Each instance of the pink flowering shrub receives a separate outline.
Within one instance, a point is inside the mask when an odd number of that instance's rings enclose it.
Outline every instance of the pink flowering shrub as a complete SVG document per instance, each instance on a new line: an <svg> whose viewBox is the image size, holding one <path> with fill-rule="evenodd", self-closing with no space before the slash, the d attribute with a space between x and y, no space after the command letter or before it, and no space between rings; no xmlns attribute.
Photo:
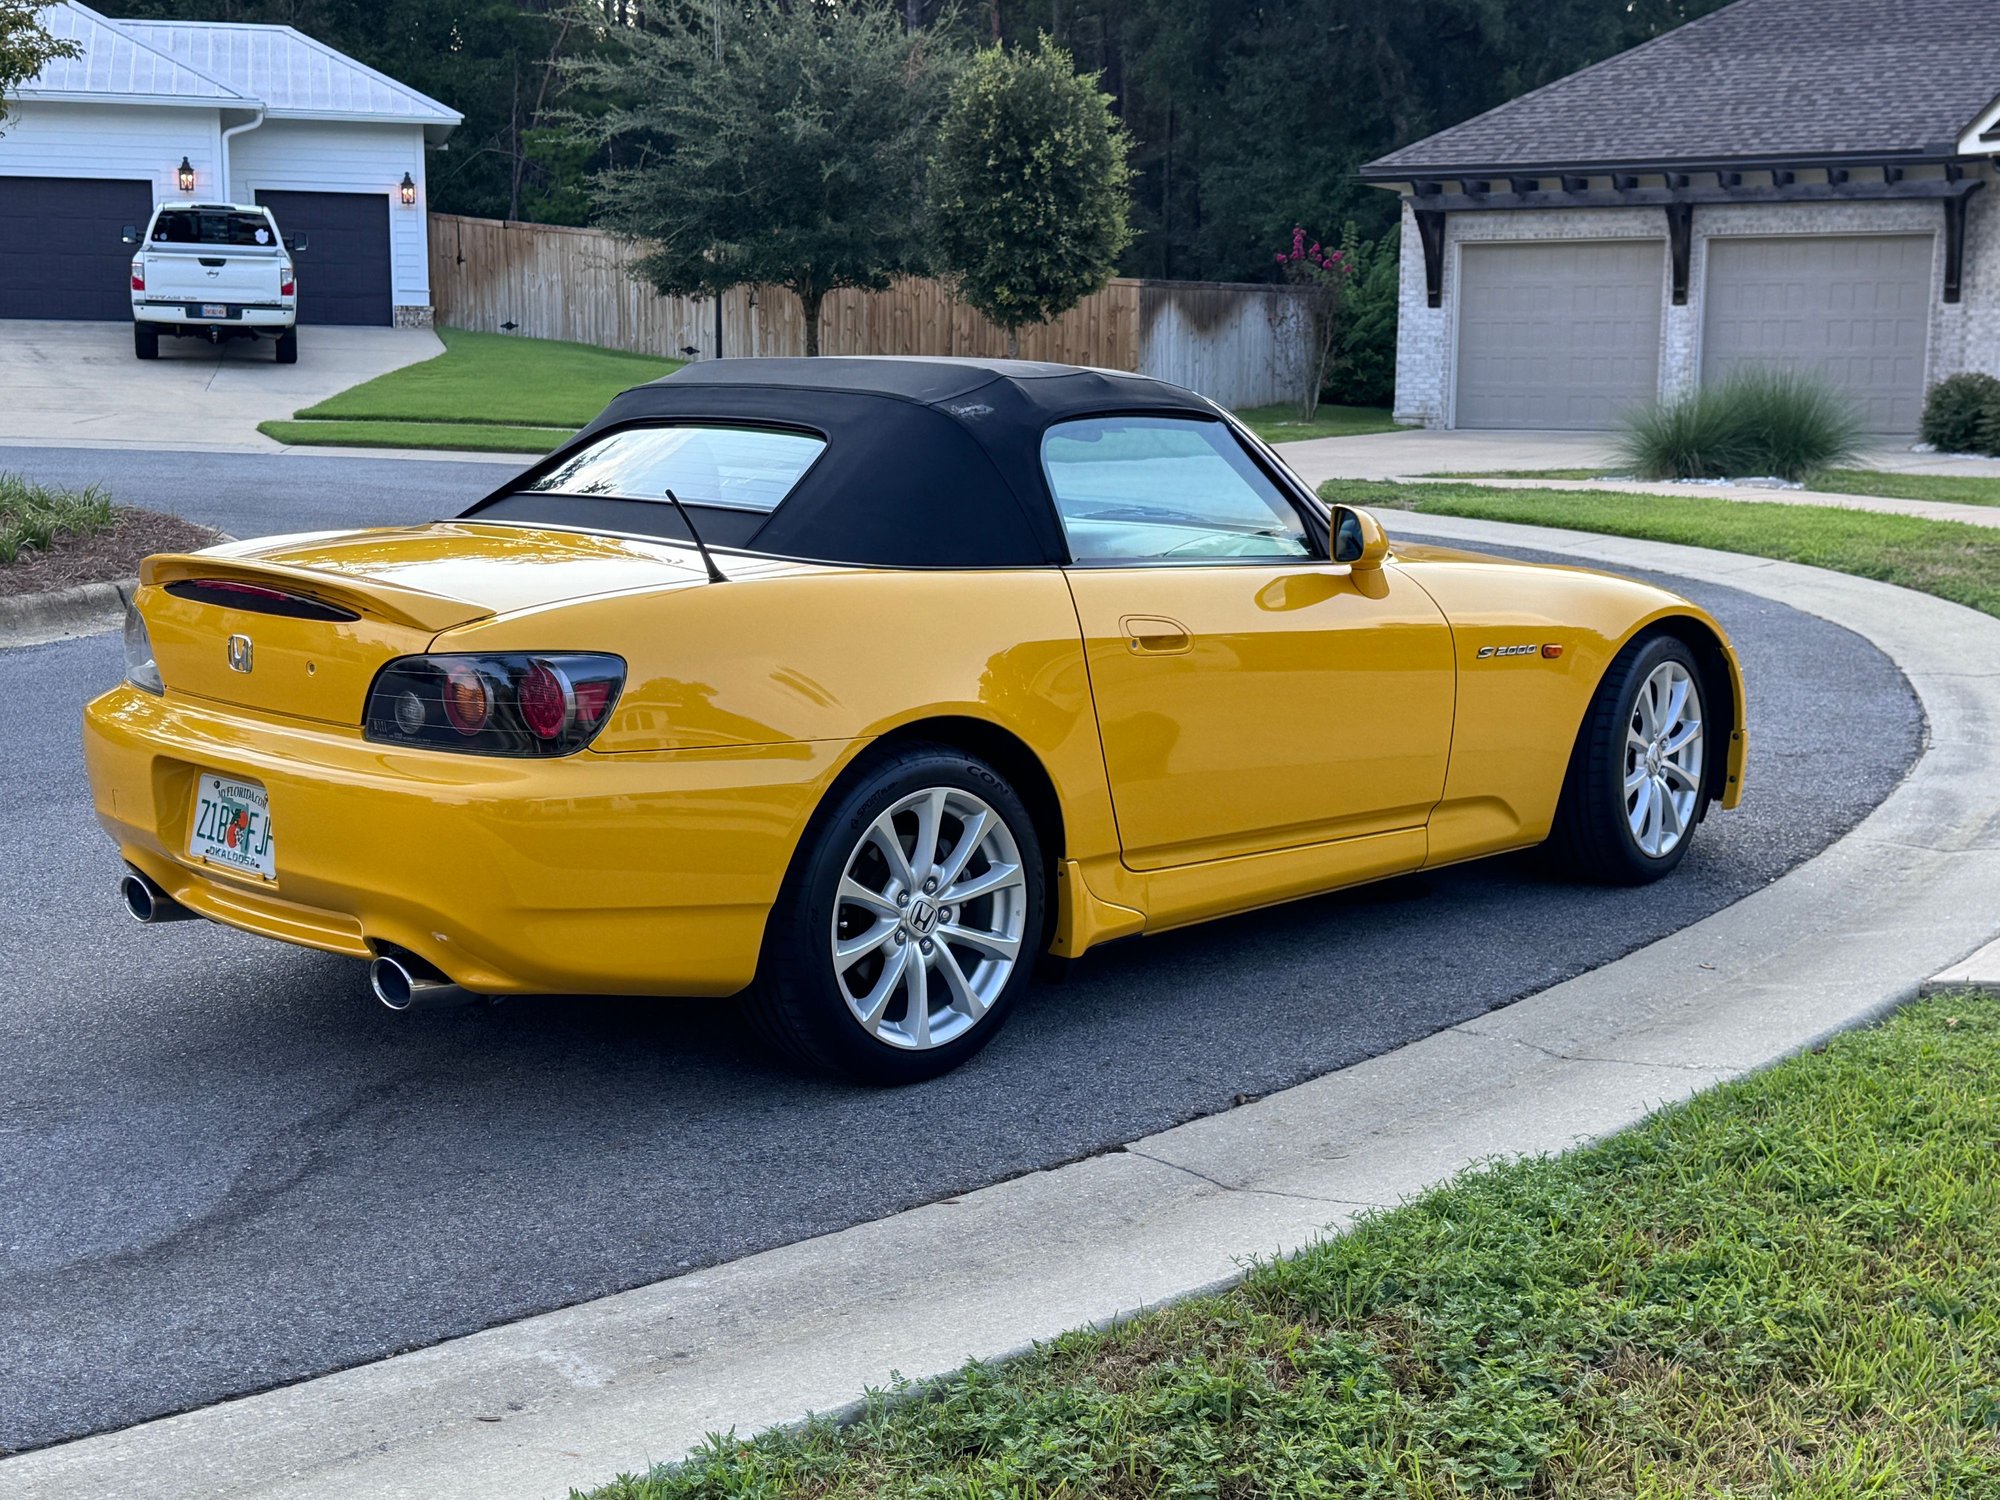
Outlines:
<svg viewBox="0 0 2000 1500"><path fill-rule="evenodd" d="M1319 240L1309 243L1303 226L1294 227L1290 252L1275 252L1275 260L1287 281L1298 287L1310 324L1310 351L1308 378L1301 400L1303 415L1308 422L1315 415L1322 390L1342 335L1351 285L1361 257L1360 241L1355 225L1350 221L1344 228L1340 247L1327 251Z"/></svg>

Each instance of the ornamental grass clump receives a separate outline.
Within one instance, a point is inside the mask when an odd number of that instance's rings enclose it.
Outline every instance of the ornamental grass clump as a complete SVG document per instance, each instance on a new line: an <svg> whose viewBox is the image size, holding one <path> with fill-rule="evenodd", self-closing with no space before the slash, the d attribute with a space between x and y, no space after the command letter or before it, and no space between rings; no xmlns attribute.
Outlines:
<svg viewBox="0 0 2000 1500"><path fill-rule="evenodd" d="M1750 368L1667 401L1651 403L1627 416L1619 459L1642 479L1717 479L1772 476L1797 483L1817 470L1853 460L1861 445L1860 415L1848 400L1819 378L1802 371Z"/></svg>
<svg viewBox="0 0 2000 1500"><path fill-rule="evenodd" d="M84 537L106 530L115 523L110 497L95 485L80 492L51 489L14 474L0 473L0 566L14 563L25 553L47 552L59 537Z"/></svg>

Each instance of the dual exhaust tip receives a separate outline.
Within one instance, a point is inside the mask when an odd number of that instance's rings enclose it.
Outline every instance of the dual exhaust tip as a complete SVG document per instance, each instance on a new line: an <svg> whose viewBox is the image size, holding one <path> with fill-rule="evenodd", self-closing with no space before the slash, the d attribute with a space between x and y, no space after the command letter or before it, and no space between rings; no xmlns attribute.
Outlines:
<svg viewBox="0 0 2000 1500"><path fill-rule="evenodd" d="M410 954L392 950L373 959L368 967L370 992L385 1006L397 1012L468 1004L484 998L451 982L441 971ZM176 902L161 886L138 870L128 868L119 881L119 897L134 921L147 925L196 919L200 914Z"/></svg>

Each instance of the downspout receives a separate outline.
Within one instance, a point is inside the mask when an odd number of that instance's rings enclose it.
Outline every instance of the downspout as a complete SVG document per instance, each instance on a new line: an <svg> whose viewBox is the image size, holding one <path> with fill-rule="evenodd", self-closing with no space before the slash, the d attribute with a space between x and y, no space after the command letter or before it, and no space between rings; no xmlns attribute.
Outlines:
<svg viewBox="0 0 2000 1500"><path fill-rule="evenodd" d="M267 106L261 103L256 106L256 114L252 119L242 124L222 130L221 139L221 201L234 204L233 187L233 164L231 158L231 141L234 136L254 129L264 123Z"/></svg>

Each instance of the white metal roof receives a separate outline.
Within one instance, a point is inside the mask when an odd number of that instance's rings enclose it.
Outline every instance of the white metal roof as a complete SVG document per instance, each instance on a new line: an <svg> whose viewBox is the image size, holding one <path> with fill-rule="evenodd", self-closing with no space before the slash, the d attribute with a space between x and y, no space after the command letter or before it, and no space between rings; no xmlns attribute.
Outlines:
<svg viewBox="0 0 2000 1500"><path fill-rule="evenodd" d="M462 114L285 25L132 20L115 22L122 31L150 47L217 80L239 94L263 102L272 117L305 117L403 122L450 128L461 122Z"/></svg>
<svg viewBox="0 0 2000 1500"><path fill-rule="evenodd" d="M256 102L217 79L132 35L117 24L78 3L61 3L44 10L42 20L52 35L80 43L82 56L52 61L32 80L17 90L22 97L88 100L113 99L161 104L254 108Z"/></svg>
<svg viewBox="0 0 2000 1500"><path fill-rule="evenodd" d="M76 40L83 48L82 57L52 61L18 93L25 98L182 104L239 109L263 108L273 118L313 118L421 125L432 142L441 141L463 118L459 112L287 26L109 19L74 0L62 0L45 8L42 19L52 34Z"/></svg>

